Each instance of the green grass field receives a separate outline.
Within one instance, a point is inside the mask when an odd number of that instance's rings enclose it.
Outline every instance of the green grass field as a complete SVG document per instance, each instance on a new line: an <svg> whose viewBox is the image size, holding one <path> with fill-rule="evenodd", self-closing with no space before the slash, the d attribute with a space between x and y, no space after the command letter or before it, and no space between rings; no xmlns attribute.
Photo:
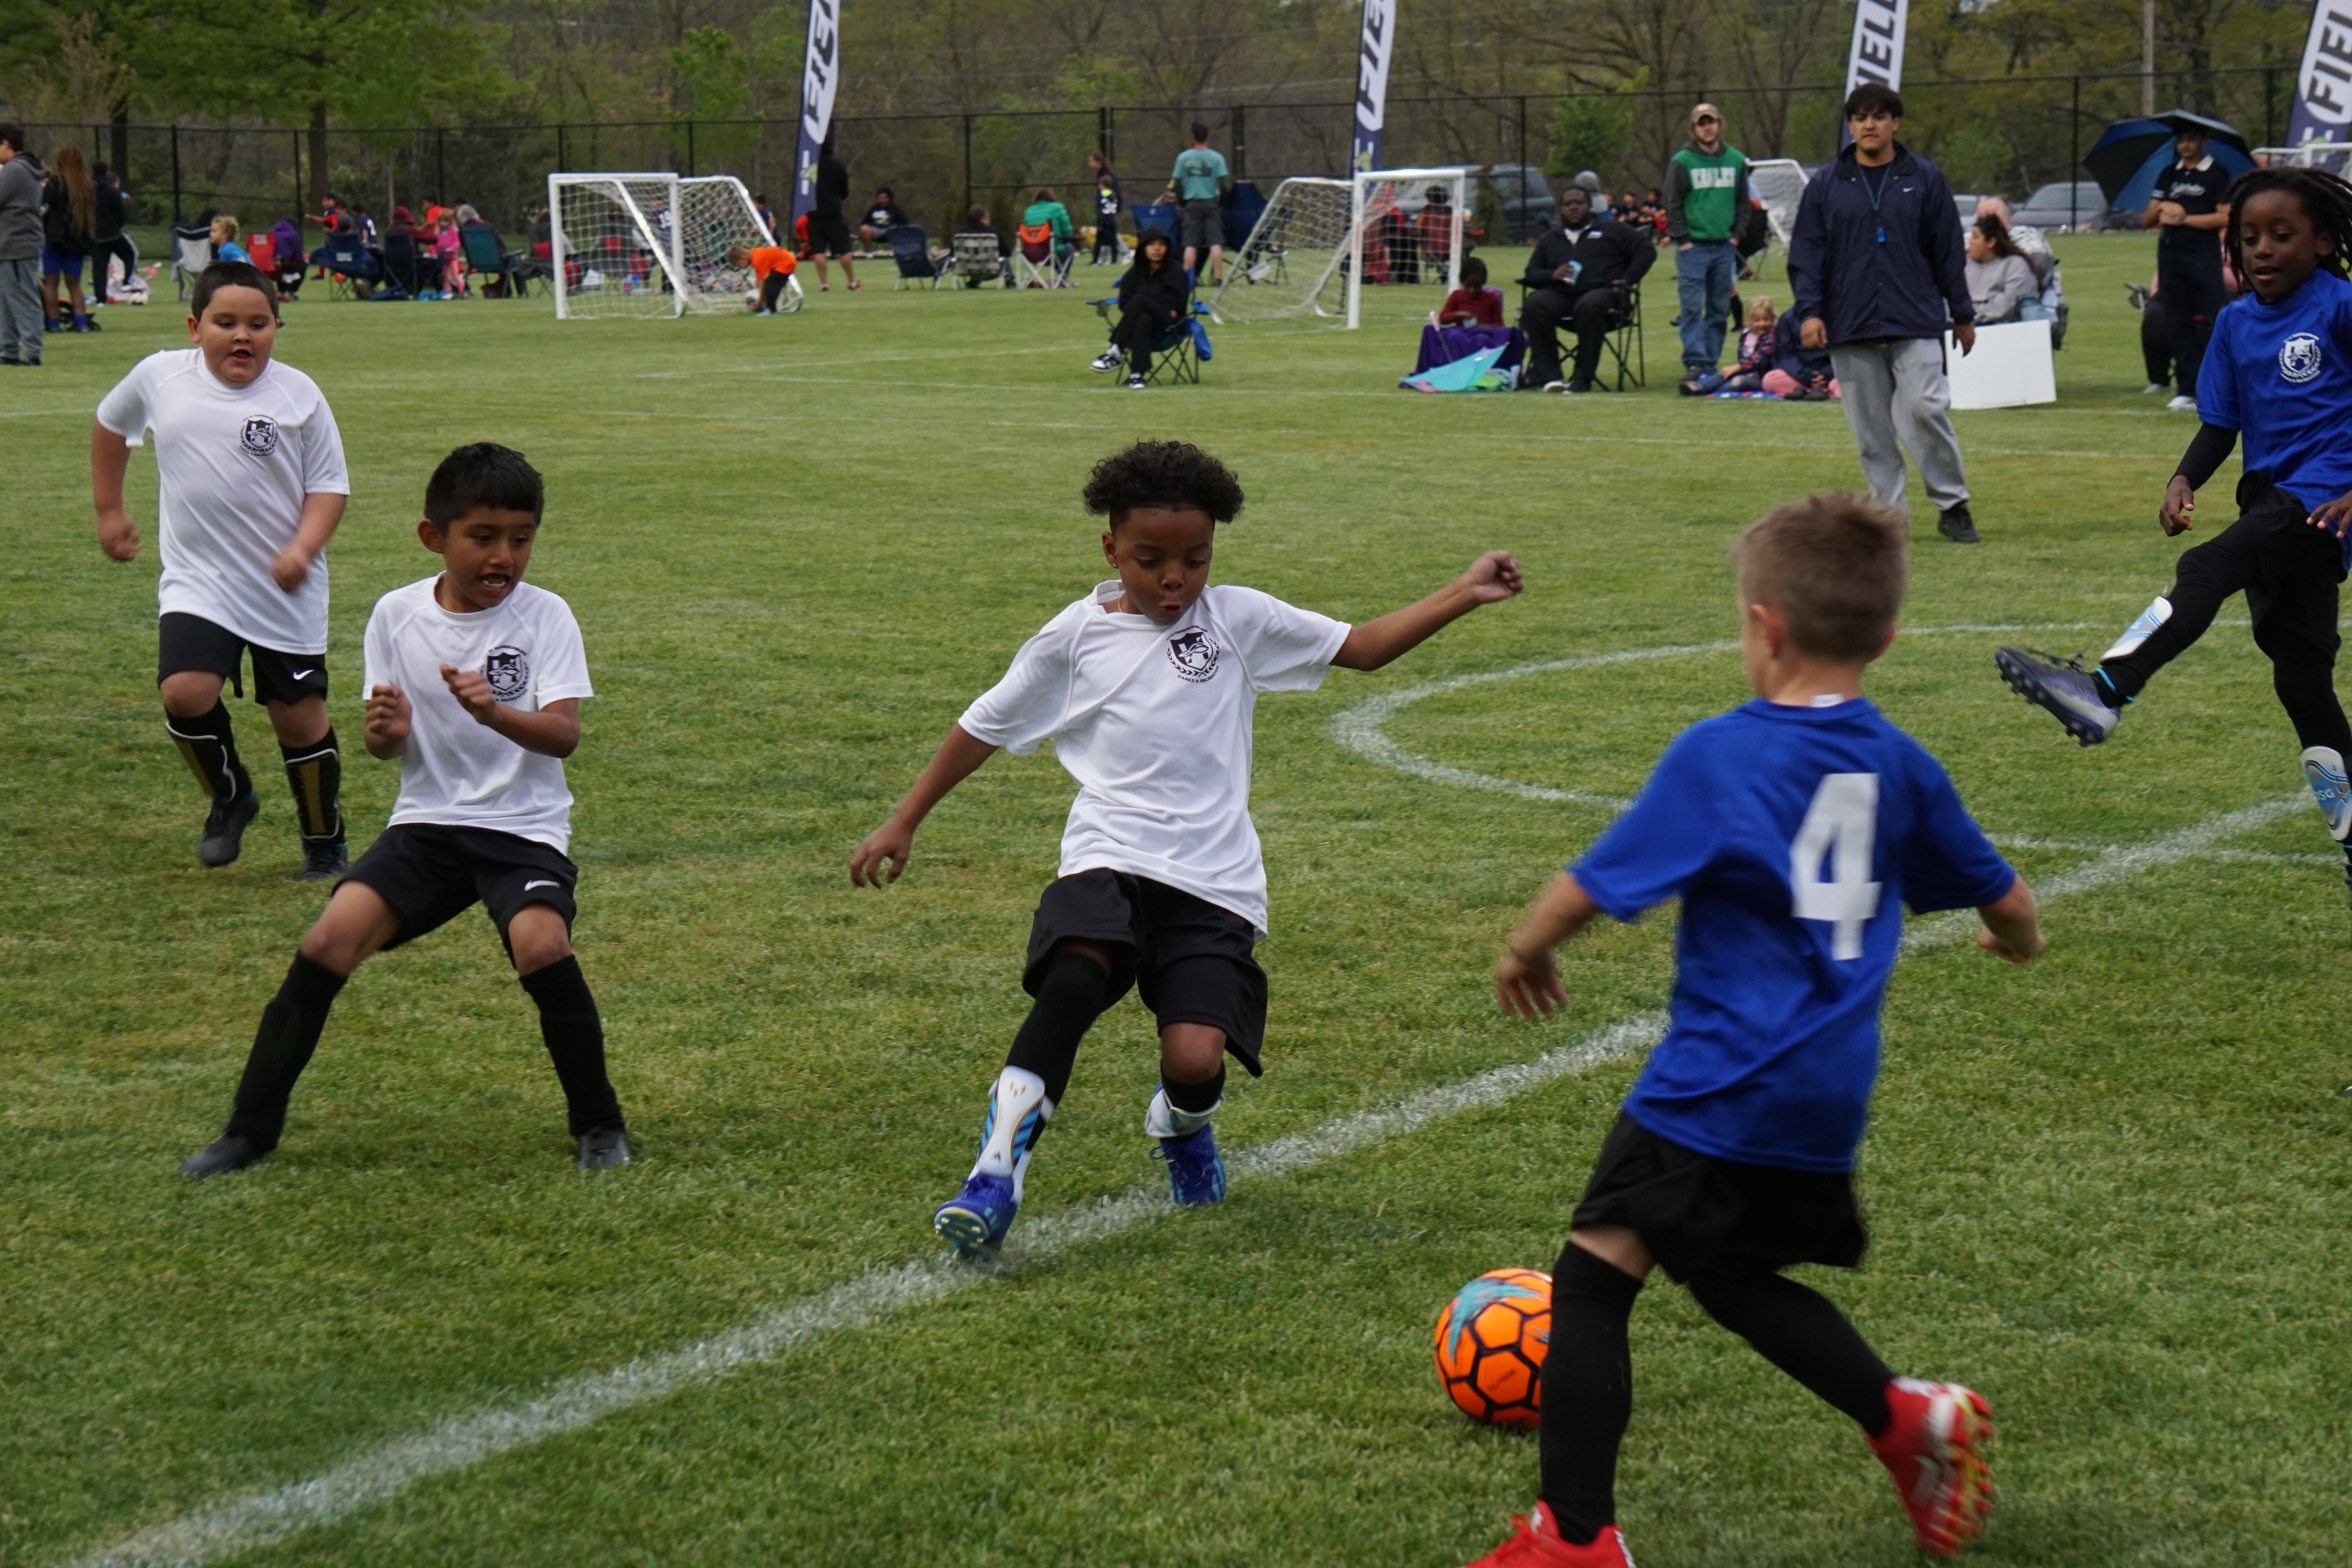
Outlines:
<svg viewBox="0 0 2352 1568"><path fill-rule="evenodd" d="M1129 1000L1089 1037L1002 1270L932 1270L928 1212L964 1173L986 1089L1024 1008L1016 971L1071 788L1049 754L996 760L934 816L895 889L854 893L845 859L1023 637L1105 574L1076 491L1093 460L1136 436L1184 436L1226 458L1251 493L1216 572L1344 618L1370 617L1434 588L1486 547L1516 551L1530 586L1389 668L1260 705L1255 807L1272 881L1268 1075L1235 1089L1220 1131L1246 1152L1586 1040L1665 997L1673 920L1599 930L1566 961L1572 1013L1540 1028L1500 1017L1485 971L1523 900L1609 820L1608 807L1430 781L1339 745L1334 721L1365 700L1460 676L1734 637L1727 541L1773 501L1860 480L1836 407L1677 400L1664 289L1653 290L1647 394L1585 398L1406 396L1412 330L1225 329L1202 386L1130 395L1082 371L1101 333L1078 295L841 293L793 318L556 323L547 304L293 305L278 352L322 384L344 430L355 495L332 552L334 716L356 742L361 629L375 596L431 569L412 531L432 464L464 440L518 445L549 475L549 520L530 574L575 606L598 684L572 774L583 956L642 1159L613 1177L576 1174L531 1010L475 916L364 968L342 996L279 1152L255 1172L194 1187L174 1165L217 1130L257 1014L317 909L258 710L236 707L266 808L233 868L195 866L202 803L160 731L153 686L152 463L133 461L141 562L109 563L91 539L85 448L95 400L140 354L183 341L166 302L8 374L10 659L1 668L0 1075L0 1560L336 1564L1456 1564L1488 1548L1535 1493L1535 1444L1467 1425L1442 1397L1427 1350L1439 1305L1482 1269L1549 1265L1633 1061L1606 1058L1445 1116L1391 1118L1237 1168L1230 1202L1206 1213L1119 1198L1161 1180L1139 1126L1156 1068L1147 1017ZM1877 1244L1864 1269L1822 1282L1901 1371L1970 1382L1995 1404L2000 1505L1978 1556L2013 1564L2326 1563L2343 1556L2351 1401L2346 899L2257 651L2229 624L2172 668L2107 747L2080 752L1994 677L1995 626L2061 650L2100 647L2169 579L2154 507L2189 428L2147 396L2122 283L2152 268L2145 241L2064 241L2074 320L2055 406L1958 416L1985 545L1962 551L1921 528L1906 623L1872 692L1948 763L1975 813L2051 898L2047 961L2014 971L1955 941L1926 943L1897 970L1862 1184ZM1635 1313L1636 1403L1620 1513L1643 1566L1901 1564L1915 1552L1883 1475L1846 1425L1710 1323L1661 1276ZM1430 763L1560 792L1623 796L1680 726L1745 698L1736 656L1719 650L1551 670L1444 689L1397 709L1382 733ZM354 852L383 822L396 777L347 746Z"/></svg>

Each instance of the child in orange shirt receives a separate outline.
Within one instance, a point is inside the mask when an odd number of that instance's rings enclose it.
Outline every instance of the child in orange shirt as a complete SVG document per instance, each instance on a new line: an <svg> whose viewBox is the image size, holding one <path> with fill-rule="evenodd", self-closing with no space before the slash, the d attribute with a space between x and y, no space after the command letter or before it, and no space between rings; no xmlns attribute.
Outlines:
<svg viewBox="0 0 2352 1568"><path fill-rule="evenodd" d="M730 248L728 254L729 265L738 268L750 267L758 279L759 296L754 310L759 316L778 314L777 307L797 266L796 260L791 251L776 245L746 248L739 246Z"/></svg>

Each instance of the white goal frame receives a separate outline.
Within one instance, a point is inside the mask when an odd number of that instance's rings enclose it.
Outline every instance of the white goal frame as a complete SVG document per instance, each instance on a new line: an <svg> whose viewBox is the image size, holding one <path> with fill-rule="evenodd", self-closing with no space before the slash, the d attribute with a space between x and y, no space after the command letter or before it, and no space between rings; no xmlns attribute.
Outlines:
<svg viewBox="0 0 2352 1568"><path fill-rule="evenodd" d="M1370 170L1349 177L1293 176L1284 179L1232 259L1211 303L1212 314L1223 321L1223 307L1237 285L1249 286L1249 259L1273 248L1294 217L1292 193L1323 193L1330 199L1346 201L1345 244L1333 244L1305 289L1300 313L1329 318L1321 298L1335 275L1344 268L1346 280L1345 326L1352 330L1361 325L1361 290L1365 247L1371 223L1387 214L1391 206L1372 195L1377 187L1446 184L1455 216L1451 233L1446 275L1448 289L1459 287L1475 171L1465 166Z"/></svg>
<svg viewBox="0 0 2352 1568"><path fill-rule="evenodd" d="M1459 288L1465 225L1469 218L1471 184L1475 172L1465 165L1360 171L1350 177L1350 233L1346 325L1352 330L1360 327L1365 244L1370 223L1389 210L1385 205L1372 211L1370 194L1375 185L1417 185L1440 182L1448 184L1454 217L1452 226L1446 285L1449 291Z"/></svg>
<svg viewBox="0 0 2352 1568"><path fill-rule="evenodd" d="M551 284L558 320L573 319L573 295L569 263L574 257L589 270L604 257L574 248L565 227L565 191L592 188L612 204L631 229L635 254L649 258L646 294L667 299L667 309L598 311L594 315L675 316L742 309L751 275L725 264L723 250L716 258L703 255L699 240L690 248L680 216L690 204L711 209L729 238L750 247L776 243L761 221L750 195L740 180L730 175L681 176L673 172L558 172L548 175ZM798 310L805 298L796 275L789 277L779 311Z"/></svg>

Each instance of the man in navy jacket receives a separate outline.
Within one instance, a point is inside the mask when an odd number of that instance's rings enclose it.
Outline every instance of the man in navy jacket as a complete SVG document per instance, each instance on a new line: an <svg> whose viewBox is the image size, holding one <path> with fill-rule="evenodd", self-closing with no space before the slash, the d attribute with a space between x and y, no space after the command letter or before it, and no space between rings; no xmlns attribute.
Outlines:
<svg viewBox="0 0 2352 1568"><path fill-rule="evenodd" d="M1853 142L1809 180L1794 225L1787 267L1806 348L1828 348L1873 498L1905 513L1906 447L1938 512L1938 531L1956 543L1978 543L1958 446L1951 423L1942 338L1948 321L1963 355L1974 348L1974 312L1966 280L1963 238L1953 195L1943 172L1895 142L1903 110L1899 93L1867 81L1850 93L1843 108Z"/></svg>

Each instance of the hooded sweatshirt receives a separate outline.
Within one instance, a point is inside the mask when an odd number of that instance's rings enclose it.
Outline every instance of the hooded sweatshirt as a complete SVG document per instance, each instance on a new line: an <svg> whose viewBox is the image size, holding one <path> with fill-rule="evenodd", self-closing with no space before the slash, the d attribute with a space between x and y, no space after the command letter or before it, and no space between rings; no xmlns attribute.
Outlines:
<svg viewBox="0 0 2352 1568"><path fill-rule="evenodd" d="M0 166L0 260L31 259L39 257L44 237L43 189L47 172L39 159L28 153L18 152L9 163Z"/></svg>

